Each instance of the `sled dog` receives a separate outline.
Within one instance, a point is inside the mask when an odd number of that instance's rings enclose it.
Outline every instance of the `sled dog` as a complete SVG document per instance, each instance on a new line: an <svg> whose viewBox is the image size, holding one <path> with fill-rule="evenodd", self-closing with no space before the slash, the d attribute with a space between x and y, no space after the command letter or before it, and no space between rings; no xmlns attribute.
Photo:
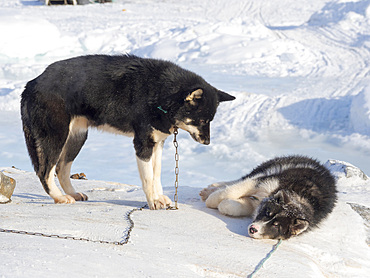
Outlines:
<svg viewBox="0 0 370 278"><path fill-rule="evenodd" d="M213 119L220 102L233 100L234 97L213 87L201 77L170 62L162 60L141 58L131 55L112 56L104 55L89 55L69 59L53 63L38 77L28 82L21 96L21 113L26 144L35 170L46 192L54 199L55 203L70 203L87 200L87 195L75 191L70 180L71 165L86 141L89 127L94 127L99 129L133 137L133 143L136 153L137 163L144 192L150 209L161 209L171 204L170 199L164 195L160 179L162 150L164 141L177 127L188 132L196 142L207 145L210 143L210 123ZM62 194L54 180L55 172L66 195Z"/></svg>
<svg viewBox="0 0 370 278"><path fill-rule="evenodd" d="M217 208L223 214L231 216L249 216L254 218L248 229L249 236L256 239L288 239L318 225L333 209L337 200L336 193L336 182L330 171L314 159L302 156L290 156L286 157L278 157L261 164L249 174L236 181L230 182L215 183L203 189L200 193L202 200L206 202L206 206L210 208Z"/></svg>

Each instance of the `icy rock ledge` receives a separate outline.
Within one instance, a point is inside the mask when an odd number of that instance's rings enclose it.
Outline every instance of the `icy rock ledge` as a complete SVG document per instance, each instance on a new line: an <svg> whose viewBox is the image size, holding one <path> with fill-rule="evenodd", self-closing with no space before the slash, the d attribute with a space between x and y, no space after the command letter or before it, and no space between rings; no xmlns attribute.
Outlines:
<svg viewBox="0 0 370 278"><path fill-rule="evenodd" d="M337 179L344 178L359 178L363 180L368 180L369 178L362 170L347 162L345 162L337 160L329 160L325 163L325 167L327 167L333 174Z"/></svg>

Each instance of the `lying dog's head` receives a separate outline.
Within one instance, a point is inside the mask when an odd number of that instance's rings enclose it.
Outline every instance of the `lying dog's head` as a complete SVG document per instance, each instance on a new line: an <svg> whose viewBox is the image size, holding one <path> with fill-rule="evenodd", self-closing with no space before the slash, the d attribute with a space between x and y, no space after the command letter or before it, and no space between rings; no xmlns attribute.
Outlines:
<svg viewBox="0 0 370 278"><path fill-rule="evenodd" d="M175 118L177 127L189 132L193 139L198 142L207 145L210 143L210 123L213 119L217 108L220 102L234 100L235 97L216 89L211 86L206 86L208 87L198 88L193 90L184 96L183 97L183 105L177 110Z"/></svg>
<svg viewBox="0 0 370 278"><path fill-rule="evenodd" d="M254 221L248 226L248 232L251 237L257 239L286 239L304 232L309 226L309 222L307 219L308 209L299 198L296 198L284 190L280 190L274 195L262 201L257 211L257 214Z"/></svg>

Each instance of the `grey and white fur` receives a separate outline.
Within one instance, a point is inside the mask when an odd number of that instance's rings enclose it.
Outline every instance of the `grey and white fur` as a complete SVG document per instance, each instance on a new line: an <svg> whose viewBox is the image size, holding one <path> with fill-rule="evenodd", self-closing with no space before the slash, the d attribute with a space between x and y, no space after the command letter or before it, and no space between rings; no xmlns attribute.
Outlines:
<svg viewBox="0 0 370 278"><path fill-rule="evenodd" d="M201 191L200 195L205 202L207 207L217 209L223 214L231 216L247 216L254 218L248 228L248 232L251 237L257 239L287 239L315 227L333 211L337 198L336 182L330 171L317 161L307 157L297 156L278 157L263 163L247 175L236 181L216 183L209 186Z"/></svg>

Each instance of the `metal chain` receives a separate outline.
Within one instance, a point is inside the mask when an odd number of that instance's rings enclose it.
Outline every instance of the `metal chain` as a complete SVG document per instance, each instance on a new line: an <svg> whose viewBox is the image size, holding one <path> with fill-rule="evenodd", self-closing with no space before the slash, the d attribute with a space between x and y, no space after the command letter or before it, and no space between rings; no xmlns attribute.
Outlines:
<svg viewBox="0 0 370 278"><path fill-rule="evenodd" d="M179 173L179 161L178 146L177 137L178 133L178 129L175 125L174 130L174 138L173 142L175 149L175 192L174 197L175 207L170 207L170 209L174 209L177 210L178 208L178 193L179 179L178 181Z"/></svg>
<svg viewBox="0 0 370 278"><path fill-rule="evenodd" d="M65 236L48 234L36 232L31 232L19 230L14 230L4 229L0 228L0 232L4 233L23 234L23 235L40 236L50 238L54 238L70 240L82 241L89 242L105 244L120 245L124 245L128 243L130 238L131 233L134 227L134 223L131 217L132 214L137 211L142 211L145 207L146 209L147 205L144 206L139 208L135 208L131 210L126 214L127 220L129 223L129 227L127 228L125 233L126 235L124 239L120 241L116 241L94 240L86 238L85 238L70 236Z"/></svg>

